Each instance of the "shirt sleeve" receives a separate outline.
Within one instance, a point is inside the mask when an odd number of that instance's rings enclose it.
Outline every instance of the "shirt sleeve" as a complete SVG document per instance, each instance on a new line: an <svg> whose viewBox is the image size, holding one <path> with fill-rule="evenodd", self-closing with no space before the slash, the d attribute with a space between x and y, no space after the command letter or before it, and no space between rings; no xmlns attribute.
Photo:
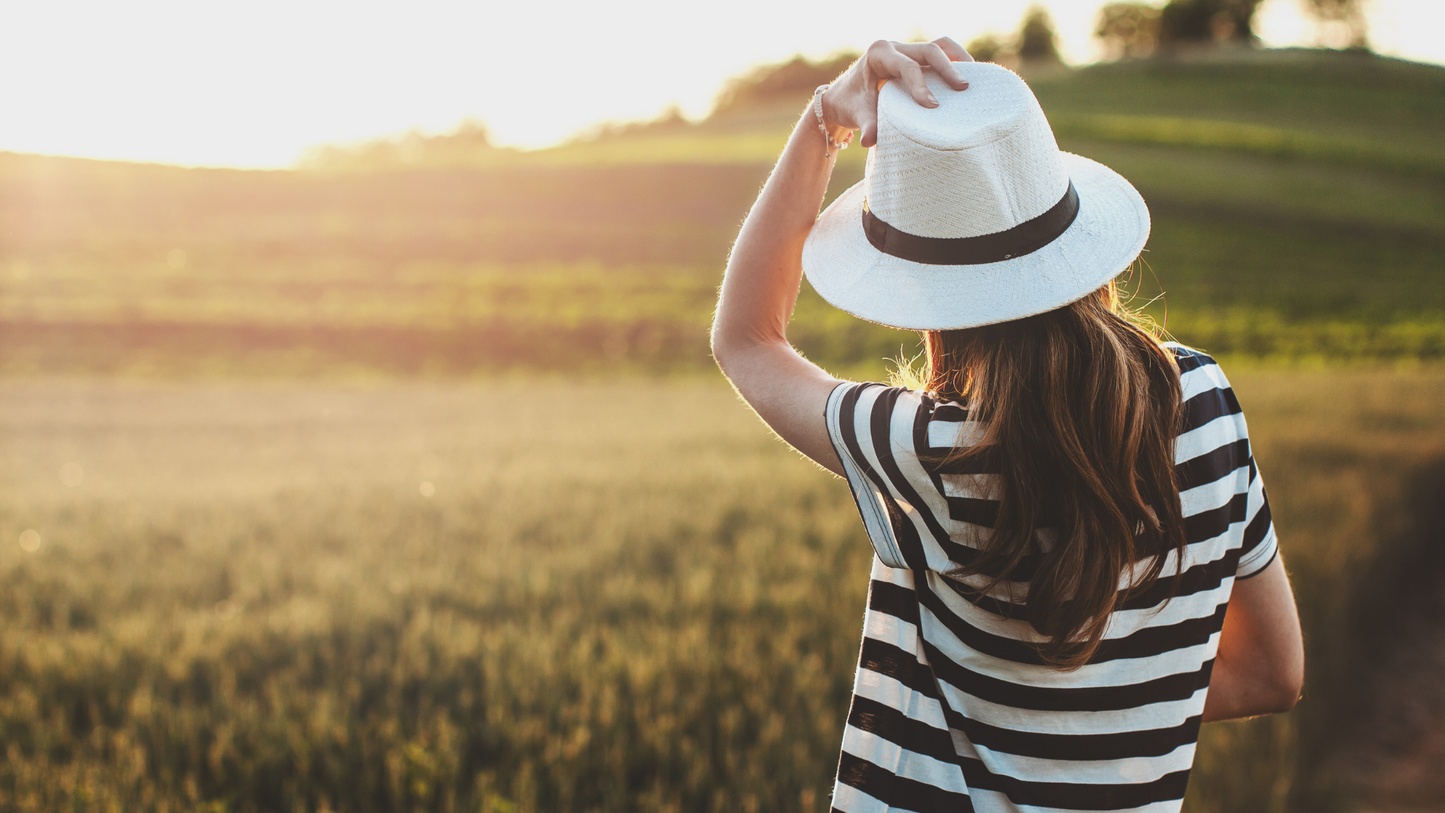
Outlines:
<svg viewBox="0 0 1445 813"><path fill-rule="evenodd" d="M833 389L828 400L825 415L828 434L842 466L868 536L880 561L889 567L907 568L897 542L887 510L888 497L877 470L863 450L862 444L871 440L865 429L860 439L859 426L869 426L869 416L863 395L873 385L844 382Z"/></svg>
<svg viewBox="0 0 1445 813"><path fill-rule="evenodd" d="M1278 545L1267 495L1259 472L1251 452L1248 462L1250 479L1246 503L1246 521L1238 564L1236 570L1236 579L1244 579L1256 575L1265 569L1278 556Z"/></svg>
<svg viewBox="0 0 1445 813"><path fill-rule="evenodd" d="M917 448L927 446L934 403L929 396L915 391L873 383L843 383L833 390L827 403L825 419L829 437L840 460L866 530L879 560L889 567L917 570L931 569L945 571L954 567L948 558L949 535L940 518L949 516L947 506L918 458Z"/></svg>
<svg viewBox="0 0 1445 813"><path fill-rule="evenodd" d="M1181 489L1200 485L1199 492L1232 482L1234 501L1243 501L1243 510L1230 517L1231 532L1240 535L1235 577L1241 579L1256 575L1268 566L1279 552L1267 494L1253 452L1244 415L1226 376L1215 360L1206 354L1180 345L1173 345L1182 373L1181 383L1185 399L1185 423L1191 430L1181 436L1179 453L1194 460L1183 463Z"/></svg>

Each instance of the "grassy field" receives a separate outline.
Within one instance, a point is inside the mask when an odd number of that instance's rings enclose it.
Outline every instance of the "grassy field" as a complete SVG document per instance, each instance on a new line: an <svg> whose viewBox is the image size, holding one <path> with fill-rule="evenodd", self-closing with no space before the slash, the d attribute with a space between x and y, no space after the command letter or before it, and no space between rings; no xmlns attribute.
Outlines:
<svg viewBox="0 0 1445 813"><path fill-rule="evenodd" d="M158 810L825 811L856 653L870 552L845 486L778 445L722 385L638 381L613 384L0 384L0 742L0 809ZM1413 518L1398 486L1435 464L1432 500L1445 495L1444 373L1242 371L1234 377L1251 422L1307 626L1311 669L1306 699L1289 717L1206 726L1188 811L1325 810L1324 800L1420 791L1403 778L1384 788L1368 760L1428 767L1441 757L1424 736L1400 736L1438 687L1403 698L1352 668L1364 650L1395 661L1394 678L1432 684L1433 664L1417 647L1352 621L1366 604L1398 625L1408 597L1370 594L1354 574L1378 572ZM1345 743L1333 735L1360 721L1370 700L1370 734Z"/></svg>
<svg viewBox="0 0 1445 813"><path fill-rule="evenodd" d="M858 644L869 552L846 488L781 448L715 378L705 335L727 249L810 87L798 99L730 108L705 122L636 127L552 150L520 154L465 143L466 162L251 173L0 154L0 748L0 810L325 811L825 811ZM1436 142L1445 122L1445 69L1340 53L1235 53L1227 58L1131 62L1030 77L1064 147L1115 166L1144 192L1154 219L1149 247L1128 285L1175 337L1225 356L1246 408L1305 620L1310 671L1306 699L1291 716L1205 727L1187 808L1192 813L1439 810L1445 754L1445 619L1440 506L1445 504L1445 170ZM789 335L808 355L849 376L877 378L917 337L855 321L804 288ZM845 152L829 194L862 177L862 150Z"/></svg>
<svg viewBox="0 0 1445 813"><path fill-rule="evenodd" d="M805 98L721 113L701 124L667 123L536 153L492 151L464 166L399 165L363 171L248 172L187 169L0 154L0 371L11 374L119 372L186 376L330 374L338 370L449 376L544 368L572 372L708 370L705 334L710 303L732 238ZM1292 360L1431 360L1445 357L1445 167L1434 144L1445 123L1445 69L1339 53L1280 52L1212 60L1130 62L1041 75L1032 81L1065 147L1118 168L1143 191L1155 219L1139 299L1182 340L1225 355ZM915 341L909 334L847 323L806 290L794 330L800 344L821 361L878 372L880 359ZM863 150L849 150L834 179L833 194L861 178Z"/></svg>

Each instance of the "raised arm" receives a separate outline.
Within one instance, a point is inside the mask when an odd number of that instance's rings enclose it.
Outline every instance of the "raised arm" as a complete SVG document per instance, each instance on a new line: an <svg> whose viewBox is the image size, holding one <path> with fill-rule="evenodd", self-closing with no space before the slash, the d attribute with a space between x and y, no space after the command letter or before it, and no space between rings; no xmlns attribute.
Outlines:
<svg viewBox="0 0 1445 813"><path fill-rule="evenodd" d="M740 395L781 438L826 468L841 475L841 467L826 433L823 415L827 397L839 381L803 357L787 341L786 330L800 286L802 247L818 215L837 152L828 148L811 106L802 116L780 158L743 225L728 261L712 331L714 358ZM898 44L878 41L830 87L823 100L824 119L835 138L850 130L861 129L864 148L875 142L878 87L888 78L905 82L915 100L929 108L937 105L923 80L924 65L934 69L958 90L967 87L950 63L970 59L956 43L945 38L931 43Z"/></svg>

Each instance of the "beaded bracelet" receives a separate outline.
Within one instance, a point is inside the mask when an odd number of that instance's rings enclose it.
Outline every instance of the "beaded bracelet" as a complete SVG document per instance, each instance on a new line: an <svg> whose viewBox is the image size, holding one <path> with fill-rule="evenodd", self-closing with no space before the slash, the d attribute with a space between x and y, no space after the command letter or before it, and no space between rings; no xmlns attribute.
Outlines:
<svg viewBox="0 0 1445 813"><path fill-rule="evenodd" d="M841 141L835 141L831 135L824 121L822 106L822 95L829 88L831 84L824 84L815 89L813 104L813 110L817 119L819 129L825 139L825 159L833 154L830 150L836 151L848 148L853 136L853 131L849 129Z"/></svg>

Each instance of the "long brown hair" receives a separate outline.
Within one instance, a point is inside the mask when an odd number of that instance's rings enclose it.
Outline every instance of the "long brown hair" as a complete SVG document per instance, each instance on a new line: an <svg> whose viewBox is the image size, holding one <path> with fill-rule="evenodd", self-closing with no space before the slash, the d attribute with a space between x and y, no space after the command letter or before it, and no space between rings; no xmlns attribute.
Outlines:
<svg viewBox="0 0 1445 813"><path fill-rule="evenodd" d="M1084 665L1099 647L1111 613L1133 594L1160 580L1169 550L1184 554L1185 535L1173 458L1181 404L1180 376L1172 355L1122 302L1113 281L1083 299L1053 311L1014 321L969 329L925 332L926 369L919 384L943 398L964 403L983 430L938 463L978 462L959 469L997 472L998 513L992 533L980 542L980 556L949 576L985 575L983 593L1010 579L1027 557L1035 560L1025 603L1027 621L1048 640L1038 646L1045 663L1069 670ZM1149 563L1120 590L1121 576L1148 558ZM1053 544L1039 544L1037 531L1050 529Z"/></svg>

